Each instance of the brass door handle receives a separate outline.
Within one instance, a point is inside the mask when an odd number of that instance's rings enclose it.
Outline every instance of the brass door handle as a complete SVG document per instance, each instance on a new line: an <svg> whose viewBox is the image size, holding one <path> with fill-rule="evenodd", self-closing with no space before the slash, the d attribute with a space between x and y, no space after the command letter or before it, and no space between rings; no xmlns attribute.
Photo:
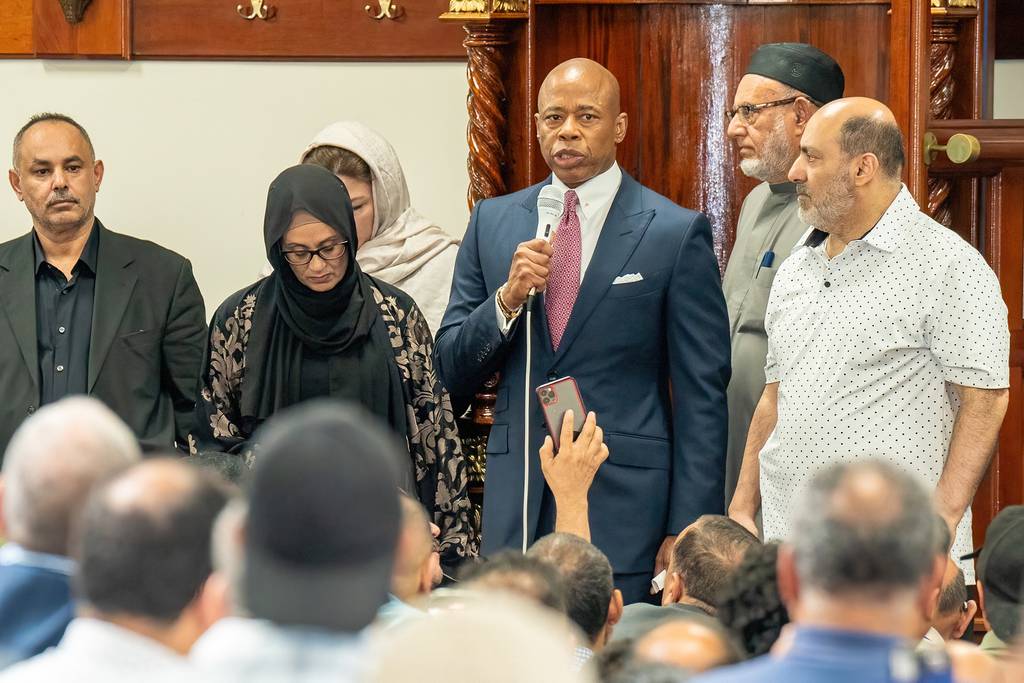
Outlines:
<svg viewBox="0 0 1024 683"><path fill-rule="evenodd" d="M929 165L933 162L940 151L944 151L951 162L961 164L977 160L981 153L981 142L974 136L969 134L957 133L951 136L945 145L939 145L935 133L927 132L924 137L924 146L923 151L925 164Z"/></svg>

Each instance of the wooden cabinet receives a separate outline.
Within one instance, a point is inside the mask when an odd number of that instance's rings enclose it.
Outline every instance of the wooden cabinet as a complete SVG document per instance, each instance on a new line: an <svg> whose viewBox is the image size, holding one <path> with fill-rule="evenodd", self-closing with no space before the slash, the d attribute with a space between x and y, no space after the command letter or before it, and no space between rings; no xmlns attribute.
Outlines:
<svg viewBox="0 0 1024 683"><path fill-rule="evenodd" d="M466 59L462 42L464 34L460 26L441 22L438 18L448 7L447 0L277 0L269 0L269 8L257 1L257 7L264 8L267 18L245 19L242 14L251 15L254 9L252 0L134 0L133 53L136 57L233 58L370 58ZM389 6L394 19L383 16L381 12Z"/></svg>
<svg viewBox="0 0 1024 683"><path fill-rule="evenodd" d="M0 18L0 56L20 56L32 53L32 18L33 4L32 0L4 0L2 7L3 14Z"/></svg>

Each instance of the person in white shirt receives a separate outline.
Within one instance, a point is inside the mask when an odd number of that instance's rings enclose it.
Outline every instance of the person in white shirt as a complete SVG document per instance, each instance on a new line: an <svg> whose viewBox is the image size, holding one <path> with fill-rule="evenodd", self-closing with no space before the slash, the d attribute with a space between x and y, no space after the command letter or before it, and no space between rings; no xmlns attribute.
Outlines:
<svg viewBox="0 0 1024 683"><path fill-rule="evenodd" d="M164 682L196 681L184 656L196 640L220 615L204 598L204 585L211 572L210 543L212 524L227 500L226 486L211 474L175 459L157 459L138 464L95 490L86 504L73 545L77 569L75 582L82 605L58 646L6 670L0 678L3 683L73 681L77 683Z"/></svg>
<svg viewBox="0 0 1024 683"><path fill-rule="evenodd" d="M217 571L211 579L232 613L212 627L193 647L189 658L204 676L218 683L297 683L362 681L366 672L368 635L364 632L388 598L400 528L399 471L409 456L382 423L357 405L320 399L274 416L258 434L261 447L250 479L248 504L232 503L218 522L214 536ZM428 538L424 554L432 552Z"/></svg>
<svg viewBox="0 0 1024 683"><path fill-rule="evenodd" d="M915 472L933 488L937 510L956 535L954 558L970 552L970 504L992 456L1008 400L1009 336L1006 310L996 277L979 252L953 232L924 215L900 179L904 160L902 136L891 112L882 103L865 98L847 98L825 105L810 119L801 140L801 153L788 175L796 183L801 219L812 226L775 277L766 316L769 349L766 364L766 385L749 430L737 492L729 514L751 530L760 505L766 539L788 537L790 503L814 474L834 463L874 456Z"/></svg>

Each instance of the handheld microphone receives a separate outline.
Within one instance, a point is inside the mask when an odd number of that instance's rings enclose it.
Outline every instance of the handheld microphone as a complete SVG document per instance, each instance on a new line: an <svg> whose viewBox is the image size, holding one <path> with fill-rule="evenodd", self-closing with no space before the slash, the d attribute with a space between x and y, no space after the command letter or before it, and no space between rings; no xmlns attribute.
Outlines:
<svg viewBox="0 0 1024 683"><path fill-rule="evenodd" d="M547 185L541 189L537 202L538 222L535 238L544 239L550 242L559 223L564 206L564 192L552 185ZM531 288L527 299L529 307L536 293L535 288Z"/></svg>

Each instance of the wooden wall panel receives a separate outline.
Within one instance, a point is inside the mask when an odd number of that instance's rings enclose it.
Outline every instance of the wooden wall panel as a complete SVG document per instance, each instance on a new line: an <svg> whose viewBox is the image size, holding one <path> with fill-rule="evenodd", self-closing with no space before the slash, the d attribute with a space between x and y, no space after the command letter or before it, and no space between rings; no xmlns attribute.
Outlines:
<svg viewBox="0 0 1024 683"><path fill-rule="evenodd" d="M3 15L0 19L0 56L24 56L32 54L32 0L4 0L2 9Z"/></svg>
<svg viewBox="0 0 1024 683"><path fill-rule="evenodd" d="M379 0L267 0L276 13L271 18L246 20L235 10L240 1L248 8L250 0L134 0L134 55L141 57L230 58L361 58L379 59L403 57L465 60L466 54L462 44L465 34L460 24L439 21L438 17L448 9L448 0L394 0L404 13L396 20L371 18L363 8L368 4L377 5Z"/></svg>
<svg viewBox="0 0 1024 683"><path fill-rule="evenodd" d="M33 50L38 57L129 57L131 41L129 32L130 0L93 0L86 9L83 20L76 24L67 23L59 2L55 0L35 0L33 18Z"/></svg>

